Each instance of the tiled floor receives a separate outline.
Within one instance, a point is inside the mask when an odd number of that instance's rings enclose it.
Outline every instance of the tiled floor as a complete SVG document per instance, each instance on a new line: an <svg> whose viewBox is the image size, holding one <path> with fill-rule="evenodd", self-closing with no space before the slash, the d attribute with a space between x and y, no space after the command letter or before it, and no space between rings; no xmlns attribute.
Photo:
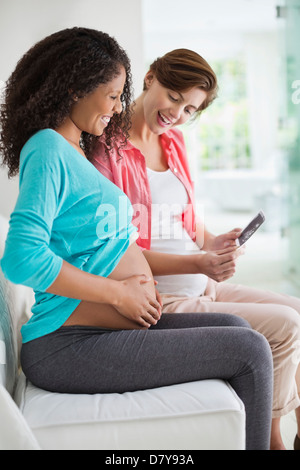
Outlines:
<svg viewBox="0 0 300 470"><path fill-rule="evenodd" d="M300 290L290 283L284 274L285 263L284 262L286 247L286 241L281 238L279 232L269 232L262 228L248 241L245 255L238 260L237 271L233 278L229 282L240 283L256 287L269 289L288 294L300 296ZM215 234L221 234L235 227L244 227L252 216L250 214L230 213L220 213L213 211L205 214L205 223L208 230ZM296 434L296 421L294 413L290 414L282 418L281 423L282 435L287 449L292 451L294 439Z"/></svg>

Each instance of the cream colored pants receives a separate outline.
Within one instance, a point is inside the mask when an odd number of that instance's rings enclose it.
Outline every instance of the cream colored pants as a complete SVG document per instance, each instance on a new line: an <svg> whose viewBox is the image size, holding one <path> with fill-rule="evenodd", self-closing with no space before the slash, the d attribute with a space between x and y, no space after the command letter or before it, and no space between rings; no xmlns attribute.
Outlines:
<svg viewBox="0 0 300 470"><path fill-rule="evenodd" d="M274 385L273 418L282 416L286 414L300 406L300 299L294 297L249 287L227 283L218 283L210 279L204 295L200 297L178 297L167 295L162 295L164 313L192 313L196 312L203 313L227 313L236 315L247 320L251 327L265 336L269 343L273 354L274 370Z"/></svg>

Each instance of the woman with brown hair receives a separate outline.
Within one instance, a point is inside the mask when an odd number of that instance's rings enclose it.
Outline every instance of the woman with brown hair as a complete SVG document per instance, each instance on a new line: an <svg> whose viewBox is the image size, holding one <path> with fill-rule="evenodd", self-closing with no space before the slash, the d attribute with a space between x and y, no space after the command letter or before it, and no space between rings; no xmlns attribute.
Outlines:
<svg viewBox="0 0 300 470"><path fill-rule="evenodd" d="M203 312L229 313L246 319L252 327L266 337L272 349L274 366L274 392L271 449L284 449L280 431L280 418L292 410L296 410L298 429L294 447L300 449L300 398L299 352L300 348L300 300L297 298L223 282L233 276L241 249L237 250L236 242L241 230L236 229L216 237L207 230L203 222L196 216L192 180L189 169L184 139L177 126L197 117L213 102L217 95L217 78L208 63L196 52L184 49L177 49L154 61L145 77L143 92L132 106L132 123L128 145L119 151L115 148L109 151L101 139L95 151L93 163L102 173L121 188L128 196L135 210L133 222L139 229L139 238L137 242L142 249L155 277L162 300L164 313Z"/></svg>

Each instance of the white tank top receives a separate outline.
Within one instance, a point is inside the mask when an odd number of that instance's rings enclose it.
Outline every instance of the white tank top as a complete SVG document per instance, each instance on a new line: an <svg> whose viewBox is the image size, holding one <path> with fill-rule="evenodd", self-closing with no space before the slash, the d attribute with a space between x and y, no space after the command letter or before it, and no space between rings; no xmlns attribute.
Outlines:
<svg viewBox="0 0 300 470"><path fill-rule="evenodd" d="M195 253L200 253L200 249L192 240L183 226L182 221L182 215L188 202L188 196L185 187L170 169L163 172L158 172L147 168L147 172L149 181L152 199L151 242L151 250L157 252L162 252L172 254L189 255ZM181 296L199 296L203 294L206 288L207 282L207 276L200 274L185 274L181 275L155 276L155 279L159 282L157 288L160 293Z"/></svg>

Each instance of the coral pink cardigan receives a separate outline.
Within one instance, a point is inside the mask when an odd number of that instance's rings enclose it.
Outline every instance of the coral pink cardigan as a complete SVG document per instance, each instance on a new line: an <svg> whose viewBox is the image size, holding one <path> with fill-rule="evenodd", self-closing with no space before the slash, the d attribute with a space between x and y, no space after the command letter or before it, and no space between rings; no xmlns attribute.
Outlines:
<svg viewBox="0 0 300 470"><path fill-rule="evenodd" d="M141 152L128 141L125 147L121 148L118 154L117 147L113 148L107 156L104 140L100 139L92 162L97 169L106 177L118 186L129 198L133 206L134 213L132 222L139 229L139 238L137 242L142 249L151 249L151 207L152 201L145 159ZM194 199L194 186L191 177L188 164L185 144L182 133L178 129L172 128L160 136L161 145L170 169L183 184L186 189L189 201L182 215L182 221L184 226L193 241L195 241L196 235L196 223Z"/></svg>

